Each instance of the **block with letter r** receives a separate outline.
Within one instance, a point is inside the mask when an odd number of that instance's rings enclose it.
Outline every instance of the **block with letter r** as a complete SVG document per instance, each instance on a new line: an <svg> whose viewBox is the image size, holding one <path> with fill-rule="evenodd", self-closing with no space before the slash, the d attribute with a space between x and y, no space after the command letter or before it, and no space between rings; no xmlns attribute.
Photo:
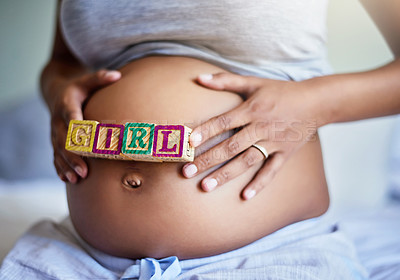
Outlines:
<svg viewBox="0 0 400 280"><path fill-rule="evenodd" d="M130 158L138 160L143 159L152 160L152 152L153 144L154 130L155 124L149 123L126 123L125 126L122 149L122 154Z"/></svg>

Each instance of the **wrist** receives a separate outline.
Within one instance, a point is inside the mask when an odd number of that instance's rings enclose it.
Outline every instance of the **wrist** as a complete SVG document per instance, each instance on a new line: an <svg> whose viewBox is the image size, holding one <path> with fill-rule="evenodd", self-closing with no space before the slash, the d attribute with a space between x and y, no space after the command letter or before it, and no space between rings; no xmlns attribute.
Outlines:
<svg viewBox="0 0 400 280"><path fill-rule="evenodd" d="M315 120L317 127L318 128L336 121L334 119L337 111L335 102L330 97L333 91L329 76L324 76L322 77L317 77L302 81L301 83L305 86L305 92L307 103L307 107L308 113L311 119Z"/></svg>

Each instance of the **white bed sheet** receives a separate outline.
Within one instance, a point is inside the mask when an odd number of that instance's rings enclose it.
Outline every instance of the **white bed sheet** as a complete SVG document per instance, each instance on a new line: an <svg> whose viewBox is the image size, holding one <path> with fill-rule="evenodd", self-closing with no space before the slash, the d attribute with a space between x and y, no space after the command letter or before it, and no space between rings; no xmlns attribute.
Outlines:
<svg viewBox="0 0 400 280"><path fill-rule="evenodd" d="M392 201L381 207L362 209L349 209L339 216L339 226L355 244L361 263L366 267L371 279L378 280L400 280L400 201Z"/></svg>
<svg viewBox="0 0 400 280"><path fill-rule="evenodd" d="M0 264L15 242L33 223L44 218L49 218L57 221L66 216L68 211L67 206L64 183L59 180L29 180L9 181L0 179Z"/></svg>

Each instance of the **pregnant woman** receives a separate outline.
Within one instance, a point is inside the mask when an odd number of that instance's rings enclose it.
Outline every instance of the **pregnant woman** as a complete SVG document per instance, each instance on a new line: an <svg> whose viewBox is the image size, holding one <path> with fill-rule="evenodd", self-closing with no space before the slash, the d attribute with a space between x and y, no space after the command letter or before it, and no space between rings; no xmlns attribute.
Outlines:
<svg viewBox="0 0 400 280"><path fill-rule="evenodd" d="M171 3L167 1L90 1L65 0L59 5L60 25L56 37L53 55L42 76L43 93L52 115L52 138L55 151L55 165L60 178L66 181L70 217L60 224L45 222L36 225L19 242L6 260L2 273L54 279L194 279L365 279L365 271L358 263L354 249L337 228L320 217L329 207L329 199L323 169L317 128L330 122L354 120L400 112L399 60L371 72L343 75L329 75L329 68L325 60L325 36L324 32L326 1L222 1ZM69 119L84 119L121 123L129 121L184 124L194 129L191 138L192 145L198 146L195 162L187 164L84 159L63 150ZM376 17L385 35L400 25L394 11L399 7L387 0ZM392 36L388 40L395 54L399 54L399 39ZM36 259L27 261L28 252L35 252ZM376 93L381 93L378 103Z"/></svg>
<svg viewBox="0 0 400 280"><path fill-rule="evenodd" d="M237 248L256 240L290 223L321 215L328 208L328 194L323 171L319 140L313 139L292 157L268 188L257 197L246 202L240 198L241 189L250 182L261 165L261 161L247 168L244 174L226 183L225 187L206 194L200 187L201 176L187 179L181 175L182 163L152 163L89 159L88 177L77 184L68 184L68 198L72 222L82 237L95 247L113 255L132 258L177 256L181 259L209 256ZM196 84L193 80L201 73L216 73L224 70L192 58L153 56L133 61L121 69L122 77L119 81L97 92L90 98L84 111L84 119L122 123L128 121L162 123L180 123L194 127L211 118L241 105L242 100L237 94L221 91L213 91ZM208 147L224 140L228 134L209 140ZM248 147L252 144L249 136Z"/></svg>

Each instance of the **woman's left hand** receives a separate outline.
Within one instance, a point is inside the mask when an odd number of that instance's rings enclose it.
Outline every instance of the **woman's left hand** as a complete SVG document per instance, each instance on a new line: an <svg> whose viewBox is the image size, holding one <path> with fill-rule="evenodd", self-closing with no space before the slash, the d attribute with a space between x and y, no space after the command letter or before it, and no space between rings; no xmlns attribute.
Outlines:
<svg viewBox="0 0 400 280"><path fill-rule="evenodd" d="M313 80L299 82L274 80L243 76L227 73L221 73L213 75L200 75L197 80L202 85L211 89L228 91L237 93L244 97L245 101L239 106L228 112L215 117L195 128L190 137L190 142L192 146L196 147L213 137L231 129L240 128L240 131L216 146L195 158L194 162L186 164L183 168L184 177L190 178L210 168L233 158L235 158L204 178L201 183L203 190L211 191L245 172L250 167L262 161L265 161L255 177L243 190L242 195L243 199L250 199L270 183L278 171L290 156L308 141L315 141L317 128L322 124L318 117L319 106ZM262 147L267 151L268 159L258 148L251 146L254 144Z"/></svg>

